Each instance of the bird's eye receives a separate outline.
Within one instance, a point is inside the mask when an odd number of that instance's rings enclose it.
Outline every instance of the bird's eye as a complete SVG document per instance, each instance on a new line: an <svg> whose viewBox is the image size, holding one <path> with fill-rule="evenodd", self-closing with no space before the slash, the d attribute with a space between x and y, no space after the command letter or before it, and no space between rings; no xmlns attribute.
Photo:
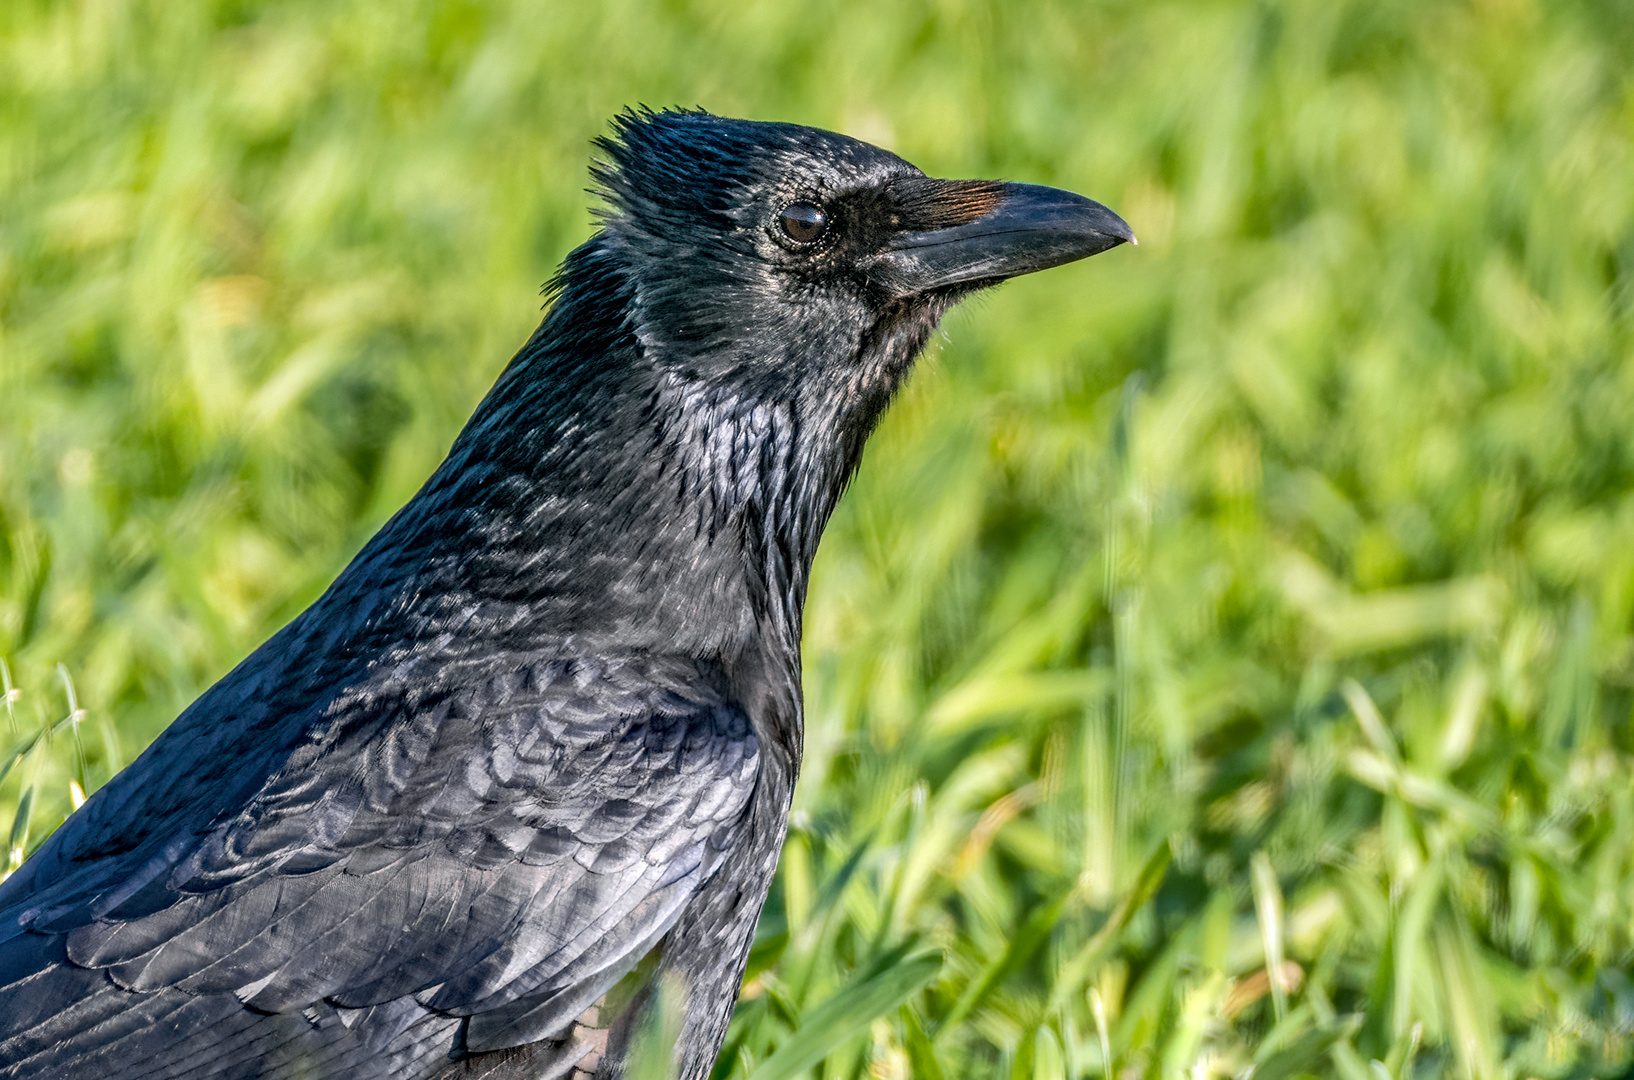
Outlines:
<svg viewBox="0 0 1634 1080"><path fill-rule="evenodd" d="M828 224L827 216L821 208L813 204L804 202L796 202L785 207L780 213L779 222L784 233L792 240L804 244L813 242L823 234Z"/></svg>

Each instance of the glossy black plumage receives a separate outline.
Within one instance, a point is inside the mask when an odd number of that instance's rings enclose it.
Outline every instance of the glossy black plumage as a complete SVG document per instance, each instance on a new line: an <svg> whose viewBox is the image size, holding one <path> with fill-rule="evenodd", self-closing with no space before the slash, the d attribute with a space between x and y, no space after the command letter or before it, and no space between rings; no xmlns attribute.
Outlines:
<svg viewBox="0 0 1634 1080"><path fill-rule="evenodd" d="M600 232L566 259L547 318L505 371L424 489L370 541L324 596L197 700L140 758L88 801L0 890L0 1077L400 1077L617 1075L630 1018L585 1011L649 953L688 990L677 1062L683 1077L705 1077L718 1049L780 846L801 748L799 632L806 578L819 537L877 419L943 311L969 290L1133 239L1116 215L1080 197L1022 185L933 181L887 152L824 131L674 112L623 115L597 174L610 202ZM780 214L794 203L807 210L780 234Z"/></svg>

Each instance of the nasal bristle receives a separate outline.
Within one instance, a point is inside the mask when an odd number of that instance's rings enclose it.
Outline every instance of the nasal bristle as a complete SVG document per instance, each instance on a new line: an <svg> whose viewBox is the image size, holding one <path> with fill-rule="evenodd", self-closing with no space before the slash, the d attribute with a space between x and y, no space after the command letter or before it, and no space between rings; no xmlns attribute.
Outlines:
<svg viewBox="0 0 1634 1080"><path fill-rule="evenodd" d="M981 180L941 180L924 177L910 177L894 181L891 186L896 199L902 227L917 230L932 230L952 227L972 222L992 212L1002 200L1002 183Z"/></svg>

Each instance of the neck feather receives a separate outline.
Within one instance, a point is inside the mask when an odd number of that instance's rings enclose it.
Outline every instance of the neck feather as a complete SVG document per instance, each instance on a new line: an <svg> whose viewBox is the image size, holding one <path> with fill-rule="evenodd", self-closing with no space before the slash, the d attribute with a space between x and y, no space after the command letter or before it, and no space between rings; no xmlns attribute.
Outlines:
<svg viewBox="0 0 1634 1080"><path fill-rule="evenodd" d="M528 640L611 637L634 646L725 656L767 633L796 650L808 575L823 529L858 461L867 436L930 326L878 336L866 356L837 357L831 363L845 375L829 386L789 379L746 383L707 375L707 367L653 356L630 323L623 280L604 265L577 275L570 272L550 313L483 402L436 474L347 570L352 594L395 595L383 611L401 634L405 622L422 634L489 629Z"/></svg>

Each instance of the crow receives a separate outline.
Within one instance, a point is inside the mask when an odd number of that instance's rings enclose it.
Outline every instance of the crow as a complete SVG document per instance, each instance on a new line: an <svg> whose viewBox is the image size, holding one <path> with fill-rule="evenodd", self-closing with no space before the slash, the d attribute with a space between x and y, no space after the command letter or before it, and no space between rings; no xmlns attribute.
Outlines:
<svg viewBox="0 0 1634 1080"><path fill-rule="evenodd" d="M93 796L0 888L0 1078L401 1078L617 1076L657 984L680 988L676 1075L702 1080L718 1054L780 850L802 749L801 618L813 553L867 439L943 313L970 292L1135 240L1127 224L1104 206L1068 192L1017 183L937 180L877 147L813 128L642 108L617 116L593 173L607 204L593 238L569 254L549 287L548 313L482 401L440 467L313 604L202 695L143 754Z"/></svg>

